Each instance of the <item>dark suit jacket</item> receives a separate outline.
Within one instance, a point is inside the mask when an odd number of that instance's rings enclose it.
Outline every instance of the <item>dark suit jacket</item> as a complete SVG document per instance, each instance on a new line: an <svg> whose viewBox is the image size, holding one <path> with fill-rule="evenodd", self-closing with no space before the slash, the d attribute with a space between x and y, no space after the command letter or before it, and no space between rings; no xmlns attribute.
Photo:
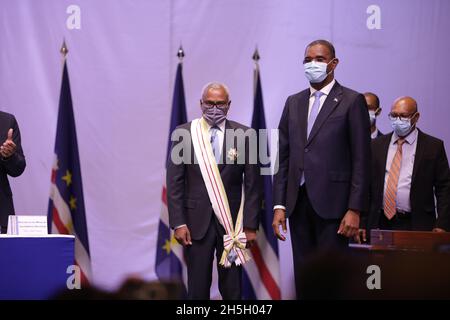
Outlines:
<svg viewBox="0 0 450 320"><path fill-rule="evenodd" d="M414 162L411 185L410 196L412 216L412 229L416 230L431 231L435 226L450 231L450 175L449 166L443 142L436 138L426 134L419 130L418 134L417 147ZM382 212L387 155L392 133L372 140L372 164L371 201L370 214L368 218L368 229L378 228L380 216ZM438 218L436 219L435 214L437 208ZM435 207L435 196L437 201Z"/></svg>
<svg viewBox="0 0 450 320"><path fill-rule="evenodd" d="M377 137L376 135L375 139L380 137L384 135L379 129L377 132Z"/></svg>
<svg viewBox="0 0 450 320"><path fill-rule="evenodd" d="M289 217L295 208L302 171L305 175L305 183L312 206L319 216L326 219L337 219L342 217L348 209L352 209L362 211L368 207L369 174L370 164L370 125L366 102L363 95L342 86L336 82L325 101L307 140L307 121L310 92L309 88L288 98L279 125L279 168L274 180L274 205L285 205Z"/></svg>
<svg viewBox="0 0 450 320"><path fill-rule="evenodd" d="M5 228L7 226L8 216L14 214L14 210L12 194L7 175L14 177L16 177L22 174L26 165L25 159L21 145L21 140L19 128L16 120L14 116L8 113L2 112L0 110L0 145L7 139L7 135L10 128L13 128L13 140L17 147L16 152L14 155L7 159L2 159L0 156L0 186L1 190L0 195L0 225Z"/></svg>
<svg viewBox="0 0 450 320"><path fill-rule="evenodd" d="M214 213L201 173L200 168L196 161L192 142L188 141L173 142L172 149L181 142L186 150L191 150L191 155L186 157L191 160L190 164L175 164L170 157L167 161L167 198L170 228L174 228L186 223L190 231L192 239L199 240L203 238L208 228L211 218ZM242 183L244 183L245 201L243 219L243 226L247 228L258 229L259 223L259 215L261 204L262 182L258 164L249 164L248 157L248 140L245 141L245 164L233 163L225 163L228 151L226 138L225 134L223 143L222 158L223 164L219 164L219 168L228 199L233 220L235 223L241 201ZM238 129L247 130L248 128L236 122L226 120L225 129ZM178 126L178 129L184 129L190 131L191 122ZM236 138L232 145L239 151L238 142Z"/></svg>

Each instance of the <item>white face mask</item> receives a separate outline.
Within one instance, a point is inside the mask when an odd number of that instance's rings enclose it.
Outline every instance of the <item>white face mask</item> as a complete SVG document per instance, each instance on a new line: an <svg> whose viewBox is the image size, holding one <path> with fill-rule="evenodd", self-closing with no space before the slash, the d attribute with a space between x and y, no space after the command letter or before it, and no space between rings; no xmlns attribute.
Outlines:
<svg viewBox="0 0 450 320"><path fill-rule="evenodd" d="M412 131L414 127L411 123L411 119L404 121L400 119L394 119L396 120L391 120L391 124L392 128L397 135L397 136L401 137L405 137L406 136Z"/></svg>
<svg viewBox="0 0 450 320"><path fill-rule="evenodd" d="M370 124L372 126L374 126L376 122L376 112L378 111L369 110L369 114Z"/></svg>
<svg viewBox="0 0 450 320"><path fill-rule="evenodd" d="M305 75L309 82L312 83L319 83L325 80L329 73L328 74L326 70L328 65L330 63L335 59L333 59L328 63L322 62L311 61L304 64L304 69Z"/></svg>

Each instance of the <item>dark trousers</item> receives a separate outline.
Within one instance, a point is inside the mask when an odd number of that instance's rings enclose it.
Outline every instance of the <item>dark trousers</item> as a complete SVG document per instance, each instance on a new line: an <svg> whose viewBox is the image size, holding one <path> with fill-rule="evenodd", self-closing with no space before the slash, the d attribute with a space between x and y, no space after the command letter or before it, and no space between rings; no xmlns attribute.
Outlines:
<svg viewBox="0 0 450 320"><path fill-rule="evenodd" d="M213 214L206 235L200 240L192 240L192 245L187 247L186 251L188 278L188 299L200 299L204 300L210 298L210 290L212 279L214 252L216 252L219 281L219 290L224 300L237 300L241 299L241 285L242 267L237 267L234 263L230 269L219 265L223 250L223 236L225 232L223 228Z"/></svg>
<svg viewBox="0 0 450 320"><path fill-rule="evenodd" d="M303 185L299 190L296 206L292 214L289 218L289 226L293 252L294 272L297 298L300 299L302 295L300 291L301 269L305 264L310 256L320 250L327 250L344 249L348 247L348 238L337 234L341 219L324 219L316 213L311 204L305 187Z"/></svg>
<svg viewBox="0 0 450 320"><path fill-rule="evenodd" d="M411 215L410 213L406 214L398 213L390 220L387 219L383 211L380 212L379 228L385 230L404 230L408 231L412 230L412 226Z"/></svg>
<svg viewBox="0 0 450 320"><path fill-rule="evenodd" d="M7 227L5 226L0 226L1 234L6 234L7 230Z"/></svg>

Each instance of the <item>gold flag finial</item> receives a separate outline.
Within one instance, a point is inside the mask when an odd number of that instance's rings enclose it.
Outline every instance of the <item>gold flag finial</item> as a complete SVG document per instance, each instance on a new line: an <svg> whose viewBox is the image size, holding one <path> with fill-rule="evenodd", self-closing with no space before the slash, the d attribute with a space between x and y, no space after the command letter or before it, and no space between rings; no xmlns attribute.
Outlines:
<svg viewBox="0 0 450 320"><path fill-rule="evenodd" d="M68 52L68 49L64 38L62 46L60 50L60 51L63 56L63 58L65 58Z"/></svg>

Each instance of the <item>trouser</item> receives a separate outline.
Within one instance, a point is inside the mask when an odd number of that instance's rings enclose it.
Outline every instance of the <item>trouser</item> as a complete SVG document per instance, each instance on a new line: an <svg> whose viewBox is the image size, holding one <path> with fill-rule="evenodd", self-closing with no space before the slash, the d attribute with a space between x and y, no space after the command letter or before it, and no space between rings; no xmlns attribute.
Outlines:
<svg viewBox="0 0 450 320"><path fill-rule="evenodd" d="M385 230L404 230L408 231L413 229L412 228L411 213L403 213L397 212L391 220L388 220L384 213L384 211L381 211L380 216L379 224L379 228Z"/></svg>
<svg viewBox="0 0 450 320"><path fill-rule="evenodd" d="M293 254L294 270L297 298L300 299L302 295L300 291L301 270L311 255L323 249L330 250L341 250L348 247L348 238L337 234L341 219L324 219L316 213L312 206L307 193L306 187L303 185L299 190L296 206L293 212L289 218L289 225Z"/></svg>
<svg viewBox="0 0 450 320"><path fill-rule="evenodd" d="M212 272L214 256L214 252L216 253L219 283L219 290L224 300L237 300L241 299L241 285L242 267L238 267L233 263L231 268L225 268L219 264L223 250L223 236L225 231L213 214L208 229L204 237L200 240L192 240L192 245L186 248L186 252L188 276L188 299L210 299L210 290L212 279Z"/></svg>

